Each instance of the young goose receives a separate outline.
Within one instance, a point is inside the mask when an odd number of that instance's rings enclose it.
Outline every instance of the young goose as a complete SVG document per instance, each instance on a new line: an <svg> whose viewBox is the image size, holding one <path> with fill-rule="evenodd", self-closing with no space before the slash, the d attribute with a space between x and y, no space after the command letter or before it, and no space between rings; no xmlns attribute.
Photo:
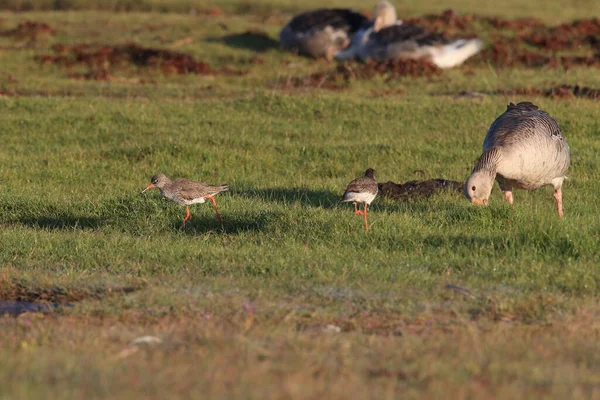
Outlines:
<svg viewBox="0 0 600 400"><path fill-rule="evenodd" d="M365 228L368 232L369 226L368 227L367 213L368 207L378 194L378 184L375 177L375 170L370 168L365 171L364 176L351 181L346 188L341 200L343 202L348 202L352 201L354 204L354 210L356 215L363 215L365 224ZM358 210L357 203L363 203L364 205L362 211Z"/></svg>
<svg viewBox="0 0 600 400"><path fill-rule="evenodd" d="M317 9L297 15L280 31L279 38L284 49L295 52L315 58L325 58L331 62L337 53L350 45L352 37L356 32L363 31L373 24L366 16L349 9ZM393 15L389 14L387 5L382 5L385 1L381 1L375 5L373 13L376 21L381 24L390 24L387 20L393 18L392 22L396 20L395 11Z"/></svg>
<svg viewBox="0 0 600 400"><path fill-rule="evenodd" d="M554 196L559 217L563 216L561 188L570 163L570 151L556 120L530 102L521 102L516 105L509 103L506 111L495 120L490 127L483 144L483 151L464 187L465 196L474 204L487 205L495 177L504 193L506 201L513 203L512 188L518 188L528 190L533 190L546 185L551 185L555 188Z"/></svg>
<svg viewBox="0 0 600 400"><path fill-rule="evenodd" d="M482 41L478 39L468 39L450 40L439 34L427 32L419 26L405 24L401 21L389 18L382 18L367 29L358 31L354 36L351 45L345 50L337 53L336 59L341 60L353 59L357 57L364 61L371 58L381 61L392 59L427 59L440 68L451 68L459 65L480 51L482 47ZM378 15L397 15L393 6L387 2L382 2Z"/></svg>
<svg viewBox="0 0 600 400"><path fill-rule="evenodd" d="M162 173L152 176L150 185L143 190L142 193L155 187L159 189L162 196L179 204L186 207L186 215L180 228L181 230L190 217L189 205L200 203L204 203L207 199L211 200L218 219L222 223L222 219L218 211L214 197L218 193L229 190L227 185L211 185L201 182L196 182L182 178L171 180Z"/></svg>

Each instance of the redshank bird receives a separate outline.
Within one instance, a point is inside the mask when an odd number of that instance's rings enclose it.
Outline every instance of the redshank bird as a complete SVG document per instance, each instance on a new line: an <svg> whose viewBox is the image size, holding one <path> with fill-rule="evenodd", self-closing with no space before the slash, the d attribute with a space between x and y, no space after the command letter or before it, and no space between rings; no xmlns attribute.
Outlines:
<svg viewBox="0 0 600 400"><path fill-rule="evenodd" d="M186 215L180 228L184 227L186 222L190 219L189 205L200 203L204 203L206 199L210 199L213 205L218 220L222 222L222 219L218 211L214 197L218 193L229 190L227 185L211 185L201 182L196 182L182 178L171 180L161 172L151 178L151 184L141 192L143 193L148 190L157 187L160 191L162 196L179 204L186 207Z"/></svg>
<svg viewBox="0 0 600 400"><path fill-rule="evenodd" d="M343 202L348 202L352 201L354 204L355 215L364 215L365 228L368 232L369 226L367 217L368 207L375 198L378 192L378 185L375 176L375 169L370 168L365 171L364 176L351 181L346 188L341 200ZM363 203L364 206L362 211L357 208L357 203Z"/></svg>
<svg viewBox="0 0 600 400"><path fill-rule="evenodd" d="M507 110L492 123L484 140L483 151L464 187L464 192L468 200L477 205L486 205L496 178L507 202L513 203L512 188L532 190L548 185L553 186L558 216L563 218L562 195L562 185L570 164L570 154L569 147L556 120L530 102L521 102L516 105L511 103L507 106Z"/></svg>

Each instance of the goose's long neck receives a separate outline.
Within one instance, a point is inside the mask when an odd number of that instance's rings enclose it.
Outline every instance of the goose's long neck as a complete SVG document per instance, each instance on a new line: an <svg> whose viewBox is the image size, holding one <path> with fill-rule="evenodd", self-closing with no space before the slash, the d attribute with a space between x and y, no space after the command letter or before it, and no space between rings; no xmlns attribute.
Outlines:
<svg viewBox="0 0 600 400"><path fill-rule="evenodd" d="M482 154L478 160L473 170L473 173L479 172L488 174L493 179L496 174L498 165L501 159L501 155L500 150L496 147L491 147Z"/></svg>

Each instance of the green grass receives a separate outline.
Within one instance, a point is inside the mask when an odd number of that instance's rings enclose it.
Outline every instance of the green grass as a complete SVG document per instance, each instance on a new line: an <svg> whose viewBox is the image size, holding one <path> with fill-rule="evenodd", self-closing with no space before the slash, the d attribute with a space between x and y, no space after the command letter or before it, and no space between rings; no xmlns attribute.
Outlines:
<svg viewBox="0 0 600 400"><path fill-rule="evenodd" d="M309 9L323 7L324 3L317 0L308 0L300 3L293 0L262 0L258 1L240 0L100 0L1 0L0 9L15 11L59 11L78 10L151 12L192 14L197 12L201 15L211 10L217 9L229 14L261 16L286 15ZM475 0L463 0L452 2L445 0L433 0L411 4L403 2L391 1L397 8L400 17L434 13L450 8L460 11L514 18L532 16L550 22L562 22L566 19L588 18L600 14L600 6L595 0L571 0L562 2L555 0L541 0L524 3L518 0L508 0L492 4ZM362 10L370 10L373 5L357 0L332 0L326 3L328 7L350 7Z"/></svg>
<svg viewBox="0 0 600 400"><path fill-rule="evenodd" d="M597 147L583 136L593 122L582 118L565 130L574 154L573 173L565 191L567 218L560 222L554 213L550 190L518 193L516 206L511 210L496 195L490 208L474 209L458 193L402 204L381 200L372 208L372 231L366 234L348 206L337 202L344 185L367 166L375 166L381 181L414 179L416 168L425 171L425 176L461 180L467 177L485 129L475 129L480 122L494 119L493 103L440 107L426 97L410 103L372 100L346 103L337 98L315 100L307 97L275 96L235 100L157 103L146 101L92 99L85 103L78 99L39 99L23 98L3 101L6 159L1 198L3 226L3 263L20 268L42 268L49 263L60 271L90 271L134 274L144 276L158 272L241 277L263 275L284 278L299 276L320 281L340 278L346 284L365 281L399 284L434 284L443 273L468 282L497 282L530 288L597 294L597 222L593 222L596 206L597 175L577 168L593 160ZM217 198L226 221L221 227L209 207L195 207L191 225L181 233L176 229L184 209L161 199L157 192L140 195L151 175L157 172L229 184L232 192ZM570 107L549 102L545 108L564 121ZM576 109L592 117L595 104L581 102ZM311 118L320 109L320 119Z"/></svg>
<svg viewBox="0 0 600 400"><path fill-rule="evenodd" d="M0 36L0 120L0 300L43 300L70 304L50 313L0 317L0 398L149 398L349 398L437 398L451 394L453 398L594 397L598 392L597 297L600 293L598 141L597 100L496 96L498 90L524 87L549 88L563 83L597 86L597 69L505 69L478 61L431 78L353 80L347 89L337 91L285 87L289 78L331 68L327 63L306 60L271 48L259 55L263 64L246 63L256 52L223 38L228 35L261 28L274 39L286 14L300 8L295 2L276 0L253 3L223 2L224 16L212 17L177 14L183 2L135 3L134 10L171 11L175 13L110 13L122 3L39 2L34 9L68 9L85 11L2 13L2 31L26 20L47 22L57 33L32 40ZM338 200L346 184L372 166L381 182L431 178L465 180L479 154L486 129L509 101L531 100L557 118L571 147L572 165L564 189L565 219L557 219L551 190L517 191L513 208L505 204L496 186L488 208L472 207L461 194L451 193L403 202L378 198L370 210L371 229L365 233L361 218ZM77 43L130 43L187 52L215 67L226 66L248 72L243 76L164 76L158 71L135 67L111 68L114 80L105 82L71 79L66 68L39 65L34 56L51 53L54 44ZM153 191L139 194L156 172L230 186L231 190L216 197L224 222L219 224L209 204L193 206L191 223L183 230L177 229L186 211ZM555 24L591 14L596 2L529 2L523 10L509 1L490 8L465 0L453 8L501 16L533 15ZM413 16L450 7L445 1L399 7ZM133 345L130 341L145 334L160 337L158 345ZM485 96L472 99L456 96L461 91L479 91ZM445 287L450 284L469 289L467 294ZM190 37L189 44L173 47L173 42ZM198 2L200 9L215 4Z"/></svg>

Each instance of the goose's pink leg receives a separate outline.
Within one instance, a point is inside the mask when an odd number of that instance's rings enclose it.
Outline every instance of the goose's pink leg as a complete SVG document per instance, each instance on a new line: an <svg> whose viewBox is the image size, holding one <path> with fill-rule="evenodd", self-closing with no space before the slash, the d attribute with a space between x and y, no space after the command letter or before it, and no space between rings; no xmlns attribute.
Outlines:
<svg viewBox="0 0 600 400"><path fill-rule="evenodd" d="M512 191L505 191L504 193L504 197L507 202L512 205L513 203L513 198Z"/></svg>
<svg viewBox="0 0 600 400"><path fill-rule="evenodd" d="M556 201L557 209L559 217L561 218L565 215L563 214L562 199L562 193L561 188L557 188L554 193L554 197Z"/></svg>

